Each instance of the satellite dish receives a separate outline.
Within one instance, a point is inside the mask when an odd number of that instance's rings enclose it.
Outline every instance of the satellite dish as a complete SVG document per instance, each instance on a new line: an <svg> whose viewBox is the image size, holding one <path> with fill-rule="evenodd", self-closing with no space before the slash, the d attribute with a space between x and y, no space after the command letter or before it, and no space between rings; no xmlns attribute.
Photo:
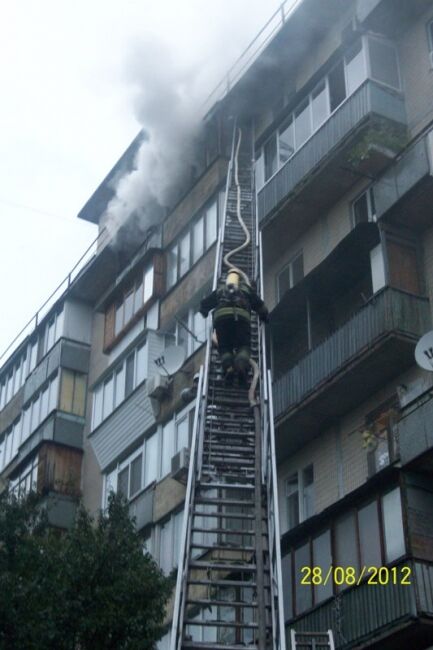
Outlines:
<svg viewBox="0 0 433 650"><path fill-rule="evenodd" d="M430 331L423 336L418 342L415 349L415 359L417 364L422 368L428 371L433 372L433 331Z"/></svg>
<svg viewBox="0 0 433 650"><path fill-rule="evenodd" d="M155 364L157 365L159 372L164 371L167 376L171 376L177 372L182 366L186 357L185 349L181 346L171 346L166 349L162 355L155 360Z"/></svg>

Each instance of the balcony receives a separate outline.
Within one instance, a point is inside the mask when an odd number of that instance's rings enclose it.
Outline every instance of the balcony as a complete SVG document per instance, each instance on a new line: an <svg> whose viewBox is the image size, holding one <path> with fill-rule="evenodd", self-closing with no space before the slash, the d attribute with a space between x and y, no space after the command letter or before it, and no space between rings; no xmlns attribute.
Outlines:
<svg viewBox="0 0 433 650"><path fill-rule="evenodd" d="M367 80L351 95L343 103L267 183L258 194L258 215L262 226L270 221L271 217L289 201L296 197L296 201L291 206L291 220L300 221L299 228L304 227L317 216L317 212L331 205L347 191L359 177L359 173L376 173L389 163L390 158L378 148L361 164L355 168L349 163L348 156L355 145L366 135L374 142L375 133L383 128L384 124L400 127L403 132L406 121L404 102L401 94L371 80Z"/></svg>
<svg viewBox="0 0 433 650"><path fill-rule="evenodd" d="M365 582L359 586L345 591L340 595L338 607L335 599L329 600L308 613L290 622L296 631L326 631L331 628L334 632L336 648L343 650L365 647L373 649L390 650L397 648L423 648L433 643L433 628L429 622L433 614L433 568L431 564L411 561L401 564L411 568L410 585L392 584L372 586Z"/></svg>
<svg viewBox="0 0 433 650"><path fill-rule="evenodd" d="M396 289L386 288L372 297L355 315L315 348L305 355L298 364L293 367L274 383L274 409L277 427L277 450L282 458L312 438L346 412L363 401L385 383L413 364L413 351L418 338L430 328L429 300Z"/></svg>
<svg viewBox="0 0 433 650"><path fill-rule="evenodd" d="M401 226L408 226L412 229L421 232L433 224L433 217L431 207L431 197L433 189L433 180L432 155L433 147L433 131L431 131L422 138L405 150L397 162L388 169L385 174L373 185L377 219Z"/></svg>

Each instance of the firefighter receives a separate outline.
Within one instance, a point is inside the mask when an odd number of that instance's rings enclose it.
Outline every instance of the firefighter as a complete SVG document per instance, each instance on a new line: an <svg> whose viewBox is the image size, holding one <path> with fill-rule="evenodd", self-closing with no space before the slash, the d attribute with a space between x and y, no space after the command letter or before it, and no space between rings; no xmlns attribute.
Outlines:
<svg viewBox="0 0 433 650"><path fill-rule="evenodd" d="M237 271L229 270L225 283L221 283L219 287L200 302L200 312L205 319L210 311L214 309L213 320L218 342L218 349L225 378L227 383L232 382L234 371L238 374L240 384L246 384L250 355L250 348L251 330L250 326L251 310L257 312L261 321L267 322L269 318L268 311L264 303L253 288L246 283Z"/></svg>

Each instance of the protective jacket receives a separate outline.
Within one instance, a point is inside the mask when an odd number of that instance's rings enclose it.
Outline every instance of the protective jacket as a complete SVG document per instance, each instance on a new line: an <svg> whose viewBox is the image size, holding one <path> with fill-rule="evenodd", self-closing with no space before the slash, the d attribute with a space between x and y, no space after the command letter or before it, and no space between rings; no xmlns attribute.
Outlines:
<svg viewBox="0 0 433 650"><path fill-rule="evenodd" d="M223 284L200 302L200 313L206 318L210 310L215 309L214 316L214 323L225 319L244 320L250 322L251 316L251 310L257 312L261 320L268 321L268 311L263 301L251 287L246 282L240 282L239 286L236 290L231 291Z"/></svg>

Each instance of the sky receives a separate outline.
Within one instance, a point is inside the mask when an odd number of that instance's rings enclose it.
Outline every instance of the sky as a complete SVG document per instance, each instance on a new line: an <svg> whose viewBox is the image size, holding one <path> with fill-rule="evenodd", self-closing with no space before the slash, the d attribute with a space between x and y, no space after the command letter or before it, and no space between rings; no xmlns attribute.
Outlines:
<svg viewBox="0 0 433 650"><path fill-rule="evenodd" d="M148 42L159 43L171 60L193 75L198 70L203 93L212 88L281 3L273 0L166 0L158 3L153 0L85 0L18 0L13 3L3 3L0 12L0 199L0 297L0 354L66 275L97 234L97 226L76 218L77 214L143 125L139 118L141 101L146 94L146 80L140 73L142 62L154 67L154 75L160 74L154 48L148 48Z"/></svg>

